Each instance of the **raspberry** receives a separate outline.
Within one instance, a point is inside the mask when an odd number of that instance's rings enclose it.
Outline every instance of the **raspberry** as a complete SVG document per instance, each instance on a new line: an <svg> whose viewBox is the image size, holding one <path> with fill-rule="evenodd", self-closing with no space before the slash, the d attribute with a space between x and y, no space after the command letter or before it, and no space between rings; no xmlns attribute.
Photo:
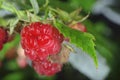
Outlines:
<svg viewBox="0 0 120 80"><path fill-rule="evenodd" d="M70 26L70 27L74 29L78 30L82 32L86 32L87 31L85 26L84 25L80 23L77 23Z"/></svg>
<svg viewBox="0 0 120 80"><path fill-rule="evenodd" d="M8 34L6 30L1 26L0 27L0 51L2 48L4 43L6 43L8 39Z"/></svg>
<svg viewBox="0 0 120 80"><path fill-rule="evenodd" d="M62 64L57 63L53 63L47 60L43 60L38 62L33 61L33 65L32 63L33 67L38 74L42 75L51 76L57 73L57 72L61 71L62 65Z"/></svg>
<svg viewBox="0 0 120 80"><path fill-rule="evenodd" d="M0 51L3 47L3 43L0 42Z"/></svg>
<svg viewBox="0 0 120 80"><path fill-rule="evenodd" d="M59 54L55 54L51 55L47 58L39 61L40 62L34 61L32 61L32 65L36 72L41 75L51 76L59 72L60 71L61 71L63 64L67 62L69 57L70 51L71 51L70 48L69 49L66 45L62 45L62 48Z"/></svg>
<svg viewBox="0 0 120 80"><path fill-rule="evenodd" d="M41 60L49 56L50 55L59 53L61 49L61 44L63 41L63 37L56 28L49 24L45 24L38 22L35 22L31 23L31 24L24 27L21 32L21 44L25 52L26 56L28 56L32 61L36 60L37 61Z"/></svg>
<svg viewBox="0 0 120 80"><path fill-rule="evenodd" d="M6 30L0 26L0 42L5 43L6 43L8 38L8 34Z"/></svg>

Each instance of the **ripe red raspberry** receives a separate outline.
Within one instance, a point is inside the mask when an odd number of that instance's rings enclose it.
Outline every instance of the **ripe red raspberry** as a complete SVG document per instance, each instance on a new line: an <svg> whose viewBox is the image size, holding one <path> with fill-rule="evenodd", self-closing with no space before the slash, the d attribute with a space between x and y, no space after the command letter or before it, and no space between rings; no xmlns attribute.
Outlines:
<svg viewBox="0 0 120 80"><path fill-rule="evenodd" d="M63 40L63 37L56 28L49 24L45 24L38 22L35 22L31 23L31 24L24 27L21 32L21 43L26 55L27 56L32 60L41 60L47 57L49 56L47 55L55 54L59 53L59 52L61 48L61 44Z"/></svg>
<svg viewBox="0 0 120 80"><path fill-rule="evenodd" d="M6 29L5 29L0 26L0 42L4 43L7 42L8 37L8 33L7 33Z"/></svg>
<svg viewBox="0 0 120 80"><path fill-rule="evenodd" d="M86 32L87 31L85 26L84 25L80 23L77 23L69 26L72 28L78 30L82 32Z"/></svg>
<svg viewBox="0 0 120 80"><path fill-rule="evenodd" d="M6 30L1 26L0 27L0 51L2 48L4 43L6 43L8 39L8 34Z"/></svg>
<svg viewBox="0 0 120 80"><path fill-rule="evenodd" d="M62 65L63 64L56 63L52 63L51 61L45 60L44 60L37 62L35 61L34 60L32 65L36 72L41 75L51 76L55 74L60 71L61 71Z"/></svg>
<svg viewBox="0 0 120 80"><path fill-rule="evenodd" d="M0 42L0 51L3 47L3 43Z"/></svg>

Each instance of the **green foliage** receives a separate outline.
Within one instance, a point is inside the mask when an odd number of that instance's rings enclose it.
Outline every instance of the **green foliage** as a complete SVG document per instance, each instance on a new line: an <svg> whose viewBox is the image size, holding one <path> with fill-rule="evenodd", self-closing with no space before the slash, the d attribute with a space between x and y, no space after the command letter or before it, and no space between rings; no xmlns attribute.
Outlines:
<svg viewBox="0 0 120 80"><path fill-rule="evenodd" d="M57 9L57 11L55 11L59 14L61 19L65 22L69 22L71 19L70 15L66 12L60 9Z"/></svg>
<svg viewBox="0 0 120 80"><path fill-rule="evenodd" d="M2 80L23 80L23 76L25 76L21 73L23 72L15 72L10 74L9 74L5 76Z"/></svg>
<svg viewBox="0 0 120 80"><path fill-rule="evenodd" d="M70 5L75 8L83 7L81 8L83 8L83 10L87 11L91 11L92 7L96 0L88 0L90 1L86 0L70 0Z"/></svg>
<svg viewBox="0 0 120 80"><path fill-rule="evenodd" d="M91 11L92 7L96 1L97 0L88 0L90 1L86 0L68 0L63 2L59 0L49 0L49 3L52 7L57 8L64 9L62 10L68 11L72 11L78 8L82 7L83 10L87 12L90 11ZM12 3L14 3L18 5L22 10L23 8L23 10L32 8L29 0L6 0ZM38 1L38 5L41 6L45 3L45 0L36 0ZM35 4L34 6L36 6Z"/></svg>
<svg viewBox="0 0 120 80"><path fill-rule="evenodd" d="M17 22L18 24L19 19L13 19L9 21L10 26L9 24L10 30L10 35L13 34L14 30L14 27L15 29Z"/></svg>
<svg viewBox="0 0 120 80"><path fill-rule="evenodd" d="M5 68L6 69L12 71L18 70L19 68L18 64L17 63L16 59L12 59L14 60L11 60L7 62L6 61Z"/></svg>
<svg viewBox="0 0 120 80"><path fill-rule="evenodd" d="M95 44L96 42L96 48L101 55L106 58L109 64L112 62L113 58L113 52L114 54L117 48L115 44L111 41L108 39L108 37L111 33L110 29L106 26L108 25L104 25L106 24L102 22L93 23L89 20L85 20L87 21L84 21L85 26L86 25L88 32L89 32L95 36L96 40Z"/></svg>
<svg viewBox="0 0 120 80"><path fill-rule="evenodd" d="M39 12L39 8L37 0L30 0L31 3L35 14L38 14Z"/></svg>
<svg viewBox="0 0 120 80"><path fill-rule="evenodd" d="M6 26L7 22L6 24L6 20L0 17L0 22L1 26Z"/></svg>
<svg viewBox="0 0 120 80"><path fill-rule="evenodd" d="M63 24L58 21L55 21L54 23L55 27L59 29L62 34L66 37L70 39L70 42L74 44L76 46L80 48L87 53L92 57L95 63L96 67L98 66L97 57L96 56L96 52L94 47L95 45L93 40L95 39L94 36L88 33L84 33L70 28L67 26Z"/></svg>

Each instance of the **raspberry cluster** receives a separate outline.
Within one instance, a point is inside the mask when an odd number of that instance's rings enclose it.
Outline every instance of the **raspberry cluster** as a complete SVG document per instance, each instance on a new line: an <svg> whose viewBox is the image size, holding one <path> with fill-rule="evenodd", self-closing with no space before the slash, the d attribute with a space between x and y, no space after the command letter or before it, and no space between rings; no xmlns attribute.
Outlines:
<svg viewBox="0 0 120 80"><path fill-rule="evenodd" d="M48 58L50 56L55 55L59 53L61 49L61 43L63 42L63 38L64 38L62 34L54 27L50 24L44 24L40 22L34 22L24 27L21 32L21 44L24 50L26 56L32 61L34 69L40 74L46 75L49 76L54 74L60 71L62 67L62 64L50 61Z"/></svg>
<svg viewBox="0 0 120 80"><path fill-rule="evenodd" d="M0 51L2 49L3 45L7 42L8 38L8 34L6 29L4 29L1 25L0 27Z"/></svg>

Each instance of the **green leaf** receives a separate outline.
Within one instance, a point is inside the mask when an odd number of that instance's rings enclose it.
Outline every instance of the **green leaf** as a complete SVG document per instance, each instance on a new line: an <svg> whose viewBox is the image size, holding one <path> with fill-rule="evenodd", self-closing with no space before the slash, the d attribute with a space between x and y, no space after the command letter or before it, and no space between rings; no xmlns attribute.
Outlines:
<svg viewBox="0 0 120 80"><path fill-rule="evenodd" d="M1 9L2 8L11 12L14 12L13 7L13 5L7 2L5 2L3 1L1 5Z"/></svg>
<svg viewBox="0 0 120 80"><path fill-rule="evenodd" d="M77 30L72 29L58 21L55 21L54 24L57 29L66 37L69 38L71 43L75 45L75 46L80 48L87 53L92 57L97 68L98 66L98 60L97 62L96 52L94 46L95 46L94 41L95 37L94 39L94 36L88 33L84 33Z"/></svg>
<svg viewBox="0 0 120 80"><path fill-rule="evenodd" d="M37 0L30 0L31 3L35 14L38 14L39 12L39 6Z"/></svg>
<svg viewBox="0 0 120 80"><path fill-rule="evenodd" d="M113 41L109 39L110 34L111 36L111 32L110 27L109 29L105 23L101 21L102 22L98 22L94 23L87 19L87 20L84 21L85 26L86 24L87 30L87 31L94 35L96 39L95 44L96 42L96 49L99 53L101 55L106 59L108 64L111 65L112 65L112 63L114 59L114 53L116 53L118 48L116 44L115 45L115 41L114 43Z"/></svg>
<svg viewBox="0 0 120 80"><path fill-rule="evenodd" d="M19 9L16 9L14 5L9 3L9 2L2 1L4 2L1 4L1 8L2 8L11 12L17 14L17 15L19 19L23 16L24 16L24 13L23 12L18 10Z"/></svg>

